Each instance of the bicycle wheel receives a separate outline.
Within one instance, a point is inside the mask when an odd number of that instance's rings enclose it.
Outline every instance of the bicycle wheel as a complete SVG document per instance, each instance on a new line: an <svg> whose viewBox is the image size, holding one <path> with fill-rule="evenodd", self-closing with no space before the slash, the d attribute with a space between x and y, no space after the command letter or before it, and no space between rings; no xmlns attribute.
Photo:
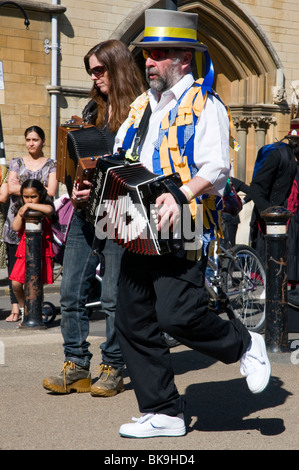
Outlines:
<svg viewBox="0 0 299 470"><path fill-rule="evenodd" d="M234 258L226 260L226 264L223 270L224 289L228 297L235 316L245 325L248 330L257 332L262 330L265 322L266 294L266 273L261 259L254 249L245 245L236 245L230 250Z"/></svg>

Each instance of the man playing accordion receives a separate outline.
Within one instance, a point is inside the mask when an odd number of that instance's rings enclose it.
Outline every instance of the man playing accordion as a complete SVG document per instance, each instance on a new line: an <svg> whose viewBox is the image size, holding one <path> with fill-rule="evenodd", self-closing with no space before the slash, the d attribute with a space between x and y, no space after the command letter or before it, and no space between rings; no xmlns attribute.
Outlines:
<svg viewBox="0 0 299 470"><path fill-rule="evenodd" d="M189 250L184 249L161 256L148 256L126 250L122 259L115 326L122 351L141 411L144 415L135 422L122 425L119 432L124 437L180 436L185 434L184 403L176 388L169 350L162 332L166 332L181 343L224 363L232 363L241 360L241 374L245 376L251 393L259 393L267 386L270 375L270 367L263 338L257 334L252 334L237 320L227 321L220 318L208 309L208 295L204 287L206 262L216 240L220 236L221 198L229 172L229 119L227 109L212 89L211 71L202 79L195 81L192 72L192 63L196 54L204 54L208 65L207 47L196 40L197 24L197 15L178 11L150 9L145 11L145 29L143 41L134 45L142 47L145 59L146 77L151 88L135 100L128 117L121 127L116 137L114 150L122 146L128 158L137 153L142 164L155 174L168 175L178 171L182 181L181 189L194 216L200 204L202 209L203 230L201 244ZM156 200L159 231L166 225L175 226L179 217L178 205L171 193L163 193ZM149 102L151 110L147 133L136 153L135 137L143 114Z"/></svg>

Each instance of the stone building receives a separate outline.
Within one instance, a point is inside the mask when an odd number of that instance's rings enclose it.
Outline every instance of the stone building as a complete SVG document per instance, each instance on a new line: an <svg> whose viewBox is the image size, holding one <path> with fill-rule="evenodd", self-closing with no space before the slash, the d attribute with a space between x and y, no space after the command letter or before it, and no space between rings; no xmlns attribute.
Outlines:
<svg viewBox="0 0 299 470"><path fill-rule="evenodd" d="M130 45L131 41L141 39L144 25L144 10L151 7L162 8L169 7L166 0L157 2L152 0L85 0L81 2L74 0L50 0L41 2L34 0L17 0L18 8L10 2L0 2L0 108L6 161L24 153L24 129L30 125L37 124L45 130L47 138L46 153L56 159L57 127L75 115L80 115L88 99L91 81L84 68L83 56L96 43L111 38L117 38ZM208 46L215 70L214 87L223 100L230 108L234 126L232 133L240 145L239 153L232 151L232 161L236 176L250 181L257 150L264 144L285 136L290 126L290 119L298 114L299 74L299 12L297 0L178 0L175 4L179 10L199 13L198 38ZM140 51L131 49L143 68ZM28 30L24 24L26 14L30 22Z"/></svg>

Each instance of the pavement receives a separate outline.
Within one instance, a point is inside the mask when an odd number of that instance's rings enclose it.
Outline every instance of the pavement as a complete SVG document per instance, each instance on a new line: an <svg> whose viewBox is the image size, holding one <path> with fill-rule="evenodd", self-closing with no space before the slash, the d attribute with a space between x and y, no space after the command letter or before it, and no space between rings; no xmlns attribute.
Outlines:
<svg viewBox="0 0 299 470"><path fill-rule="evenodd" d="M125 392L110 398L96 398L87 393L79 394L55 395L42 388L42 379L59 373L64 362L59 310L59 280L52 286L45 286L45 300L52 302L57 307L57 318L44 329L17 328L17 324L4 321L10 312L6 270L0 270L0 397L0 450L97 450L97 461L106 464L125 464L135 468L148 464L199 464L202 457L200 451L239 450L297 450L299 446L298 422L299 402L299 353L294 348L299 345L299 333L289 333L290 352L269 354L272 368L272 375L267 389L262 394L254 395L249 392L244 378L240 375L239 364L225 365L181 345L171 349L176 385L186 402L185 417L188 431L186 436L177 438L128 439L119 437L118 431L121 424L131 421L132 416L141 416L130 380L125 370ZM92 353L92 377L100 360L99 346L105 339L105 323L103 313L96 308L90 319L90 349ZM226 454L221 455L221 463Z"/></svg>

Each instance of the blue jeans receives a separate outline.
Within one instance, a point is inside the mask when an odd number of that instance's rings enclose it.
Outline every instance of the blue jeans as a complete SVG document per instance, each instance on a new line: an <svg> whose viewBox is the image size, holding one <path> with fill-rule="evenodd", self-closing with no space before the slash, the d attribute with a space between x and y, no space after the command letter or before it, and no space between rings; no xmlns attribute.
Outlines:
<svg viewBox="0 0 299 470"><path fill-rule="evenodd" d="M95 277L96 269L100 259L92 253L92 248L94 236L94 228L81 214L74 212L67 239L63 264L63 273L60 293L61 311L62 316L61 329L64 340L64 345L65 360L72 361L81 366L89 367L92 355L89 349L90 344L87 340L89 333L89 320L86 307L90 288ZM106 315L106 342L100 345L102 352L102 362L115 368L121 368L124 364L118 342L115 335L114 324L117 295L117 287L121 258L124 250L111 240L106 240L103 252L105 259L105 272L103 278L101 299L102 307Z"/></svg>

